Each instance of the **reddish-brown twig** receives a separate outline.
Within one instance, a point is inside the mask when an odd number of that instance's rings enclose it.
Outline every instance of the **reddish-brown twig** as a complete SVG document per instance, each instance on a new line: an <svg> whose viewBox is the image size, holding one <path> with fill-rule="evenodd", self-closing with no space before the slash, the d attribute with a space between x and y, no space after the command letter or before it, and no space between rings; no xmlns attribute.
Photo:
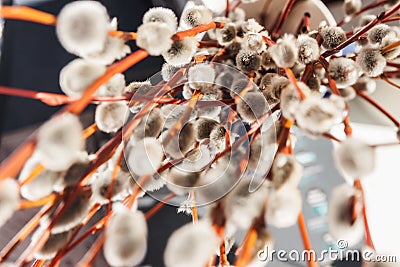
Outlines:
<svg viewBox="0 0 400 267"><path fill-rule="evenodd" d="M390 17L396 13L400 8L400 3L399 3L389 10L385 12L382 12L380 15L358 31L345 41L339 45L335 48L327 51L322 54L321 56L325 58L326 58L334 54L335 54L344 48L358 39L358 38L369 30L376 25L380 23L385 19Z"/></svg>
<svg viewBox="0 0 400 267"><path fill-rule="evenodd" d="M278 19L276 24L273 29L271 35L273 38L277 38L278 37L283 23L289 14L296 0L287 0L286 4L283 10Z"/></svg>
<svg viewBox="0 0 400 267"><path fill-rule="evenodd" d="M388 2L388 0L381 0L379 1L375 1L368 5L367 5L359 10L360 11L355 12L353 15L345 17L344 19L337 23L337 27L338 25L339 27L346 23L350 21L361 14L364 13L369 10L383 6L384 4Z"/></svg>
<svg viewBox="0 0 400 267"><path fill-rule="evenodd" d="M362 97L362 98L373 106L386 116L387 118L391 120L396 127L400 127L400 121L398 120L384 108L378 103L373 99L362 91L358 90L355 90L358 96Z"/></svg>

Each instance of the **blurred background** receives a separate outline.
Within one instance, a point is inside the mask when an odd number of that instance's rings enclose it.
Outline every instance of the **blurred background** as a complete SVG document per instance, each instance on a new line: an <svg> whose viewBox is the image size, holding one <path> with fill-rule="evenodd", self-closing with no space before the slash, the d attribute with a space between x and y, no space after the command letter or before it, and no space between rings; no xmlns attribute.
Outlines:
<svg viewBox="0 0 400 267"><path fill-rule="evenodd" d="M75 57L66 52L59 43L52 27L27 22L10 20L4 22L1 46L0 75L0 85L39 91L60 93L58 81L60 70ZM325 151L332 151L332 143L322 139L312 141L300 135L297 150L298 158L305 167L305 176L301 185L304 201L304 209L314 248L320 250L330 247L334 241L329 237L326 221L326 207L330 188L343 182L332 164L331 154ZM44 121L56 112L58 108L47 106L37 101L21 98L0 95L0 160L4 159L12 151ZM181 214L176 215L176 207L171 206L164 208L149 221L149 248L144 265L159 267L163 266L162 257L167 238L178 226L191 221L191 217ZM118 17L118 28L123 31L134 31L141 23L142 15L152 6L162 6L171 8L179 15L187 1L183 0L105 0L100 2L106 6L111 17ZM163 61L161 57L150 57L125 72L125 77L127 82L144 80L160 70ZM286 230L273 229L277 244L277 249L303 249L297 226ZM3 1L3 5L28 5L56 15L62 7L70 1L62 0L45 1L41 0L21 0ZM0 230L0 247L4 246L22 225L26 223L36 210L26 212L19 212L14 219ZM96 237L91 237L78 249L68 255L67 259L60 266L74 266L74 263L94 241ZM94 152L108 136L97 132L89 141L88 152ZM341 20L343 16L341 6L343 1L325 1L337 20ZM359 122L372 122L363 115L356 111L366 104L354 102L353 107L352 118ZM93 107L89 107L83 115L84 125L93 123ZM371 111L367 115L380 125L387 125L386 121ZM156 202L146 197L140 204L145 211ZM275 262L269 266L305 266L305 263L287 263ZM28 244L23 244L9 259L14 260ZM358 266L358 263L336 262L334 266ZM100 256L95 266L109 266ZM384 93L377 95L378 99L387 100L390 96ZM134 52L137 48L133 42L128 42ZM395 105L394 112L399 115L400 111Z"/></svg>

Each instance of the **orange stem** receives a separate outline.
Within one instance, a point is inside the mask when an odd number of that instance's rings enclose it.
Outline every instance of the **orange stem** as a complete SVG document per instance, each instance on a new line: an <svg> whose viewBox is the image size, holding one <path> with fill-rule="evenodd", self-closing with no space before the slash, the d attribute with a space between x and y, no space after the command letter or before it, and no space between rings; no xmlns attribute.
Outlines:
<svg viewBox="0 0 400 267"><path fill-rule="evenodd" d="M220 266L228 266L229 263L227 257L226 250L225 241L224 239L220 246Z"/></svg>
<svg viewBox="0 0 400 267"><path fill-rule="evenodd" d="M126 41L132 40L136 40L137 38L137 33L133 32L115 31L110 31L109 34L111 36L121 38L125 40Z"/></svg>
<svg viewBox="0 0 400 267"><path fill-rule="evenodd" d="M24 6L1 6L0 11L0 16L5 19L23 20L47 25L55 25L56 23L56 16L53 15L48 13Z"/></svg>
<svg viewBox="0 0 400 267"><path fill-rule="evenodd" d="M111 210L112 206L111 197L112 199L112 191L113 191L116 180L121 168L121 163L124 158L124 149L122 149L115 164L115 166L112 175L112 179L110 184L108 187L106 194L108 201L108 209Z"/></svg>
<svg viewBox="0 0 400 267"><path fill-rule="evenodd" d="M303 92L299 86L296 78L294 74L290 68L286 68L284 69L287 76L291 82L294 86L298 94L300 99L302 100L306 98L306 96L304 92Z"/></svg>
<svg viewBox="0 0 400 267"><path fill-rule="evenodd" d="M399 46L400 46L400 41L396 41L396 42L390 44L386 46L381 49L381 53L383 54Z"/></svg>
<svg viewBox="0 0 400 267"><path fill-rule="evenodd" d="M0 181L5 179L9 177L16 177L19 172L22 168L26 161L32 154L35 148L35 141L33 140L28 140L28 141L20 146L17 150L12 153L10 157L9 157L1 163L0 168Z"/></svg>
<svg viewBox="0 0 400 267"><path fill-rule="evenodd" d="M104 75L94 81L86 90L80 99L75 102L70 104L67 108L67 112L68 111L74 114L78 114L82 112L87 105L91 102L92 96L97 90L99 87L105 83L116 74L123 72L147 57L149 55L146 51L142 50L138 50L122 60L114 64L108 68Z"/></svg>
<svg viewBox="0 0 400 267"><path fill-rule="evenodd" d="M89 126L85 129L84 130L82 134L82 137L85 139L89 138L92 135L97 131L98 127L96 123L93 123L93 124Z"/></svg>
<svg viewBox="0 0 400 267"><path fill-rule="evenodd" d="M179 32L173 35L172 38L174 41L178 41L182 40L187 37L191 37L195 36L200 33L203 32L207 31L214 28L222 28L224 27L224 23L220 22L211 22L209 23L200 25L191 29Z"/></svg>
<svg viewBox="0 0 400 267"><path fill-rule="evenodd" d="M48 205L50 206L44 208L39 212L28 222L23 227L1 251L0 254L0 261L4 261L9 256L16 246L20 243L36 228L39 223L42 216L48 212L52 207L52 205Z"/></svg>
<svg viewBox="0 0 400 267"><path fill-rule="evenodd" d="M49 203L53 203L57 198L57 195L54 193L51 194L41 199L34 201L21 200L20 205L19 210L32 208L36 207L39 207Z"/></svg>
<svg viewBox="0 0 400 267"><path fill-rule="evenodd" d="M298 223L304 246L305 250L309 252L307 253L312 253L313 250L312 249L311 242L308 233L304 217L302 212L300 212L300 214L298 216ZM313 259L309 261L308 262L308 266L311 267L317 267L318 265ZM311 255L309 258L311 259Z"/></svg>
<svg viewBox="0 0 400 267"><path fill-rule="evenodd" d="M40 92L29 90L19 89L10 87L0 86L0 94L14 96L27 98L39 100L44 103L50 106L56 106L64 104L68 102L69 98L68 96L60 94L49 93L45 92Z"/></svg>
<svg viewBox="0 0 400 267"><path fill-rule="evenodd" d="M27 178L19 183L20 187L24 186L25 185L30 182L40 174L45 168L42 164L38 164L29 175Z"/></svg>
<svg viewBox="0 0 400 267"><path fill-rule="evenodd" d="M46 260L40 259L36 259L32 265L31 267L42 267L44 264Z"/></svg>
<svg viewBox="0 0 400 267"><path fill-rule="evenodd" d="M367 217L367 213L365 199L365 193L362 185L360 179L355 179L354 183L354 187L361 191L362 199L363 203L362 210L363 217L365 232L365 239L366 245L375 250L375 248L370 231L369 225Z"/></svg>
<svg viewBox="0 0 400 267"><path fill-rule="evenodd" d="M240 255L236 261L234 265L238 267L246 267L250 260L251 260L254 248L254 246L258 236L256 229L253 228L255 227L251 227L251 228L247 234L245 243L244 244Z"/></svg>
<svg viewBox="0 0 400 267"><path fill-rule="evenodd" d="M192 214L193 223L197 223L198 221L198 215L196 201L195 192L193 191L192 190L189 194L189 199L193 201Z"/></svg>

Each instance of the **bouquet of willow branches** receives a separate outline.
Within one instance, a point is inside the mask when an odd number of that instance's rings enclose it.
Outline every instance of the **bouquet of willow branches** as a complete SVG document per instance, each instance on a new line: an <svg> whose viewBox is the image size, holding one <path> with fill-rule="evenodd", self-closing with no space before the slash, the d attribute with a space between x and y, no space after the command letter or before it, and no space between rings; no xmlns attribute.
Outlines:
<svg viewBox="0 0 400 267"><path fill-rule="evenodd" d="M267 265L257 258L258 252L266 246L272 249L274 242L267 226L283 228L299 224L306 251L312 250L301 209L302 201L298 186L304 168L294 157L295 137L290 128L295 126L311 138L325 137L338 144L334 152L335 165L341 173L353 178L353 185L345 183L333 189L328 218L330 230L333 238L347 240L350 246L364 239L366 248L375 251L368 224L362 178L375 168L375 147L353 137L347 101L357 96L363 98L389 118L398 129L400 123L369 96L375 87L375 77L399 87L388 79L400 72L395 60L400 54L400 29L386 23L400 19L397 12L400 8L398 1L384 0L362 7L361 0L346 0L343 7L347 18L334 27L322 21L317 29L310 29L310 13L300 18L296 34L281 33L282 22L288 17L295 0L288 0L273 27L267 29L254 18L248 18L240 5L257 0L227 1L216 2L205 0L201 6L189 1L179 21L171 10L160 7L150 9L143 15L143 24L134 32L119 32L116 18L111 19L103 5L94 1L77 1L66 5L57 16L22 6L3 6L0 13L3 18L22 20L54 26L59 41L66 50L78 57L63 68L60 74L60 88L64 94L52 94L0 86L0 93L36 99L48 105L64 105L63 109L46 122L0 166L0 225L4 224L17 209L42 208L0 252L0 266L19 266L31 263L35 266L59 266L66 255L90 235L100 233L98 238L77 266L90 266L101 250L110 266L135 266L141 263L147 251L147 220L174 196L188 196L178 209L192 216L193 222L178 229L169 238L164 254L164 262L167 267L231 266L227 259L236 232L243 231L247 233L243 240L235 240L239 245L233 265L238 267ZM134 81L126 84L123 72L148 56L162 56L166 62L159 73L145 81ZM149 195L165 186L171 193L145 214L136 207L145 193ZM85 152L85 140L96 131L112 133L112 138L93 155ZM96 105L95 122L84 130L78 116L90 104ZM7 258L18 245L29 237L31 244L15 263L7 262ZM359 26L347 33L339 26L359 18ZM333 135L331 129L341 124L347 137L343 139ZM386 11L374 16L364 12L385 4ZM357 44L354 54L341 55L341 50L353 43ZM135 41L140 50L132 52L125 42ZM93 223L94 216L101 208L106 215ZM205 215L198 218L197 208L206 208ZM319 266L314 260L309 260L309 266ZM90 220L93 226L83 230Z"/></svg>

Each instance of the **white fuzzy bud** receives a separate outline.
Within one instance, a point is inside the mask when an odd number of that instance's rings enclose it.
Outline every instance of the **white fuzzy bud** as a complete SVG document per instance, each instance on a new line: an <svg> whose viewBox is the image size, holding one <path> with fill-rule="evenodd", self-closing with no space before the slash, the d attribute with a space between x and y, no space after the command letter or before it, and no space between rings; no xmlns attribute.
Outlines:
<svg viewBox="0 0 400 267"><path fill-rule="evenodd" d="M97 53L104 49L108 33L109 23L109 19L106 8L101 3L94 1L75 1L64 6L57 18L56 32L59 40L64 48L69 52L78 55L90 53Z"/></svg>
<svg viewBox="0 0 400 267"><path fill-rule="evenodd" d="M151 110L151 112L145 116L143 118L140 123L136 128L133 135L137 140L142 139L146 137L153 137L157 138L161 132L164 126L164 118L159 108L154 108L156 109Z"/></svg>
<svg viewBox="0 0 400 267"><path fill-rule="evenodd" d="M212 11L204 6L193 6L195 7L188 8L183 11L181 18L183 22L187 27L192 28L198 26L202 24L206 24L212 22Z"/></svg>
<svg viewBox="0 0 400 267"><path fill-rule="evenodd" d="M395 31L391 29L391 27L385 24L378 24L369 30L367 34L367 37L370 43L373 44L381 43L384 37L390 36L395 39L396 35Z"/></svg>
<svg viewBox="0 0 400 267"><path fill-rule="evenodd" d="M150 23L143 24L138 28L137 33L137 38L136 42L137 46L141 48L146 50L150 55L157 56L168 51L171 47L173 42L171 38L174 33L168 25L164 23L154 22L148 22Z"/></svg>
<svg viewBox="0 0 400 267"><path fill-rule="evenodd" d="M20 190L21 192L21 196L26 199L33 201L38 200L52 193L54 184L62 178L62 172L56 172L49 170L45 169L39 174L31 181L23 185ZM25 181L35 168L38 166L39 162L35 153L25 164L19 176L18 180L21 182Z"/></svg>
<svg viewBox="0 0 400 267"><path fill-rule="evenodd" d="M164 81L169 81L175 74L178 70L178 68L167 63L164 63L161 70L161 74Z"/></svg>
<svg viewBox="0 0 400 267"><path fill-rule="evenodd" d="M219 245L220 240L209 223L204 222L200 222L196 224L190 223L183 226L173 233L168 240L164 253L164 262L166 267L204 267Z"/></svg>
<svg viewBox="0 0 400 267"><path fill-rule="evenodd" d="M164 105L161 107L161 111L164 115L165 121L164 127L169 129L170 128L174 126L175 124L183 114L186 109L188 105L187 104L183 104L181 105ZM198 118L197 117L197 109L193 109L190 115L190 119Z"/></svg>
<svg viewBox="0 0 400 267"><path fill-rule="evenodd" d="M218 126L211 131L210 136L210 140L213 141L216 147L218 152L220 152L224 150L226 146L226 131L224 127L222 126Z"/></svg>
<svg viewBox="0 0 400 267"><path fill-rule="evenodd" d="M355 13L361 9L362 5L362 1L360 0L345 0L343 5L344 13L347 15L351 15Z"/></svg>
<svg viewBox="0 0 400 267"><path fill-rule="evenodd" d="M61 70L59 79L61 90L67 95L71 97L81 97L87 88L96 80L105 73L106 70L105 66L101 65L82 59L75 59L69 63Z"/></svg>
<svg viewBox="0 0 400 267"><path fill-rule="evenodd" d="M298 216L302 209L302 199L300 191L296 188L288 186L290 187L282 187L281 190L275 191L271 197L268 203L267 212L265 216L266 222L278 228L286 228L294 225L297 221Z"/></svg>
<svg viewBox="0 0 400 267"><path fill-rule="evenodd" d="M370 95L371 94L375 92L377 85L375 80L366 76L361 76L363 77L360 77L356 84L355 83L353 87L357 90L363 91L365 93Z"/></svg>
<svg viewBox="0 0 400 267"><path fill-rule="evenodd" d="M388 0L384 6L387 10L388 9L394 6L399 3L399 0Z"/></svg>
<svg viewBox="0 0 400 267"><path fill-rule="evenodd" d="M211 119L205 118L201 118L196 121L195 126L196 139L199 141L204 139L209 138L212 130L220 124L216 121Z"/></svg>
<svg viewBox="0 0 400 267"><path fill-rule="evenodd" d="M320 32L322 39L322 46L326 49L333 49L335 48L347 39L346 34L343 29L339 27L328 26L321 28Z"/></svg>
<svg viewBox="0 0 400 267"><path fill-rule="evenodd" d="M272 83L272 79L275 77L281 77L276 73L267 73L261 78L259 87L261 91L271 91Z"/></svg>
<svg viewBox="0 0 400 267"><path fill-rule="evenodd" d="M319 77L313 75L306 81L306 85L310 88L310 90L314 92L318 92L320 91L321 81Z"/></svg>
<svg viewBox="0 0 400 267"><path fill-rule="evenodd" d="M252 32L249 32L244 35L242 45L243 49L254 51L258 52L259 53L267 48L263 40L263 38L261 34Z"/></svg>
<svg viewBox="0 0 400 267"><path fill-rule="evenodd" d="M176 159L184 157L185 153L189 151L189 149L193 146L195 139L195 132L193 124L189 122L184 125L176 135L163 147L166 154ZM165 131L165 134L168 134L169 131Z"/></svg>
<svg viewBox="0 0 400 267"><path fill-rule="evenodd" d="M280 106L282 114L285 118L289 119L294 121L296 112L297 112L297 108L300 101L298 93L295 88L293 84L290 83L290 84L285 87L282 91L280 97ZM311 90L310 90L308 86L301 82L297 82L301 90L307 95L309 94Z"/></svg>
<svg viewBox="0 0 400 267"><path fill-rule="evenodd" d="M281 76L276 75L272 77L271 80L270 88L267 88L268 94L274 99L278 101L282 92L290 83L289 79L286 78L282 76Z"/></svg>
<svg viewBox="0 0 400 267"><path fill-rule="evenodd" d="M68 206L67 208L62 211L55 221L51 230L51 234L58 234L72 229L80 224L88 214L90 206L90 202L89 200L91 196L91 191L81 191L77 195ZM41 224L46 225L52 220L53 216L50 216Z"/></svg>
<svg viewBox="0 0 400 267"><path fill-rule="evenodd" d="M20 200L19 193L19 188L17 182L13 179L9 178L0 182L0 227L4 225L13 215L16 210L18 209Z"/></svg>
<svg viewBox="0 0 400 267"><path fill-rule="evenodd" d="M243 24L241 26L242 30L246 33L247 32L251 32L258 33L265 29L264 28L264 27L259 24L255 19L248 19L247 21L243 22Z"/></svg>
<svg viewBox="0 0 400 267"><path fill-rule="evenodd" d="M156 173L148 179L145 183L141 184L139 184L141 189L145 192L152 192L157 191L164 187L164 186L166 183L165 179L161 178L161 175L160 175ZM131 193L135 192L136 188L138 184L137 179L140 177L135 177L134 179L130 179L129 181L130 187L130 191Z"/></svg>
<svg viewBox="0 0 400 267"><path fill-rule="evenodd" d="M96 108L95 117L95 121L99 129L100 130L107 133L117 132L124 124L128 118L127 114L129 110L125 101L121 101L119 102L106 102L99 104Z"/></svg>
<svg viewBox="0 0 400 267"><path fill-rule="evenodd" d="M324 133L329 131L334 125L343 121L345 114L345 104L342 98L333 95L329 98L321 98L317 95L310 95L304 100L300 102L297 108L295 115L296 123L300 129L302 129L305 133L311 137L316 137Z"/></svg>
<svg viewBox="0 0 400 267"><path fill-rule="evenodd" d="M144 95L148 93L152 88L152 85L150 81L146 80L147 81L135 81L126 86L125 91L126 93L130 93L134 94L138 93L140 95Z"/></svg>
<svg viewBox="0 0 400 267"><path fill-rule="evenodd" d="M225 215L229 223L232 224L241 229L248 229L251 225L254 219L260 215L263 208L266 200L268 196L268 188L266 183L262 184L259 188L253 188L252 184L257 183L253 179L249 177L241 180L235 187L226 197L223 201L225 205Z"/></svg>
<svg viewBox="0 0 400 267"><path fill-rule="evenodd" d="M105 44L103 50L96 53L85 53L80 56L85 59L92 62L103 65L108 65L112 63L116 60L120 60L121 59L131 52L130 46L126 45L124 39L117 37L107 36Z"/></svg>
<svg viewBox="0 0 400 267"><path fill-rule="evenodd" d="M211 141L207 144L201 144L199 147L188 152L185 159L182 162L180 166L183 170L194 172L202 171L204 168L208 166L215 157L217 150L215 143Z"/></svg>
<svg viewBox="0 0 400 267"><path fill-rule="evenodd" d="M125 78L123 74L119 73L117 74L116 74L112 77L110 79L105 85L100 87L97 92L96 95L101 96L120 96L123 91L125 87Z"/></svg>
<svg viewBox="0 0 400 267"><path fill-rule="evenodd" d="M230 95L233 98L237 97L241 92L249 86L251 89L251 86L254 90L254 85L249 79L245 78L241 78L241 79L234 80L232 84L229 89Z"/></svg>
<svg viewBox="0 0 400 267"><path fill-rule="evenodd" d="M57 252L65 246L71 237L72 233L71 231L67 231L62 233L54 234L50 234L50 235L45 243L41 246L39 250L35 252L34 257L40 259L53 259ZM35 244L44 233L46 229L46 227L42 226L40 226L33 234L31 239L32 245Z"/></svg>
<svg viewBox="0 0 400 267"><path fill-rule="evenodd" d="M237 110L242 119L247 122L251 122L255 120L260 118L266 111L268 107L268 105L262 93L256 92L248 92L242 97L240 99L237 105Z"/></svg>
<svg viewBox="0 0 400 267"><path fill-rule="evenodd" d="M120 200L126 191L128 187L130 176L121 172L116 177L115 181L112 180L113 170L108 169L102 172L95 176L95 178L92 183L91 186L93 194L93 199L98 203L107 203L109 195L112 201ZM109 189L112 182L113 184L112 192L111 190L108 196Z"/></svg>
<svg viewBox="0 0 400 267"><path fill-rule="evenodd" d="M359 68L357 64L351 59L345 58L339 57L341 58L334 58L330 60L328 70L329 74L336 83L338 88L344 88L355 84L361 73Z"/></svg>
<svg viewBox="0 0 400 267"><path fill-rule="evenodd" d="M363 15L359 20L358 26L360 27L364 27L365 26L369 23L375 19L376 19L376 16L371 14L365 14L367 15Z"/></svg>
<svg viewBox="0 0 400 267"><path fill-rule="evenodd" d="M82 137L83 128L77 116L69 113L64 113L64 114L54 117L42 125L38 131L36 149L39 161L49 170L58 171L62 171L67 169L77 160L79 152L81 152L84 148L85 143Z"/></svg>
<svg viewBox="0 0 400 267"><path fill-rule="evenodd" d="M235 23L239 23L244 21L246 17L246 13L245 12L242 8L238 7L239 8L234 8L236 9L230 12L228 18L232 20L231 21Z"/></svg>
<svg viewBox="0 0 400 267"><path fill-rule="evenodd" d="M173 42L171 47L166 51L162 53L162 55L165 61L169 64L176 67L176 66L180 66L189 63L192 59L195 53L197 48L196 45L197 42L195 38L191 37L187 37L182 40Z"/></svg>
<svg viewBox="0 0 400 267"><path fill-rule="evenodd" d="M278 153L275 158L272 167L272 181L275 188L278 189L284 186L288 186L297 187L303 174L303 166L291 155L284 154L282 153Z"/></svg>
<svg viewBox="0 0 400 267"><path fill-rule="evenodd" d="M320 55L320 51L318 43L315 39L310 37L307 35L300 35L297 39L296 46L297 44L298 50L298 60L303 64L308 64L314 62L318 59Z"/></svg>
<svg viewBox="0 0 400 267"><path fill-rule="evenodd" d="M375 77L383 73L384 69L386 66L386 60L384 56L382 56L381 52L378 48L370 47L372 46L367 46L362 48L359 52L357 56L356 62L360 67L365 74L366 75L370 77Z"/></svg>
<svg viewBox="0 0 400 267"><path fill-rule="evenodd" d="M147 137L135 143L130 150L127 155L127 164L132 172L140 176L154 174L161 164L163 157L163 150L160 143L155 138Z"/></svg>
<svg viewBox="0 0 400 267"><path fill-rule="evenodd" d="M268 51L264 51L261 55L261 63L262 67L263 67L267 70L271 69L275 69L276 67L276 65L269 52Z"/></svg>
<svg viewBox="0 0 400 267"><path fill-rule="evenodd" d="M168 173L167 178L167 187L169 190L177 195L184 195L190 192L196 184L200 177L200 172L195 172L183 169L180 165L171 168Z"/></svg>
<svg viewBox="0 0 400 267"><path fill-rule="evenodd" d="M170 9L162 7L155 7L150 9L144 14L143 19L143 23L155 22L160 23L164 23L169 26L172 31L175 32L177 28L177 18L174 12Z"/></svg>
<svg viewBox="0 0 400 267"><path fill-rule="evenodd" d="M343 184L335 187L332 191L329 202L328 211L328 219L329 231L332 236L337 240L346 240L346 241L350 247L355 245L362 239L364 232L364 227L362 217L359 216L354 222L352 222L351 213L352 208L349 204L350 198L360 193L353 188L353 187L347 184Z"/></svg>
<svg viewBox="0 0 400 267"><path fill-rule="evenodd" d="M386 52L382 53L382 54L387 60L391 60L397 58L400 54L400 46L397 46L392 49ZM387 46L399 41L400 39L391 35L387 35L382 39L380 47L381 49Z"/></svg>
<svg viewBox="0 0 400 267"><path fill-rule="evenodd" d="M235 24L231 23L226 23L222 29L216 29L216 38L219 44L223 45L227 45L231 43L236 37L236 28Z"/></svg>
<svg viewBox="0 0 400 267"><path fill-rule="evenodd" d="M288 68L293 66L296 62L298 57L298 50L296 47L296 41L293 35L289 35L285 35L275 43L277 44L271 46L268 50L272 58L278 67L284 68Z"/></svg>
<svg viewBox="0 0 400 267"><path fill-rule="evenodd" d="M354 99L357 95L355 89L352 87L348 87L344 88L341 88L339 91L340 95L345 101L349 101Z"/></svg>
<svg viewBox="0 0 400 267"><path fill-rule="evenodd" d="M251 51L243 49L241 49L237 55L236 58L236 66L241 70L246 73L248 73L252 71L256 71L260 68L261 64L261 58L255 51Z"/></svg>
<svg viewBox="0 0 400 267"><path fill-rule="evenodd" d="M124 210L116 213L110 220L105 231L105 242L103 248L104 255L108 263L112 266L137 266L144 259L147 249L147 240L148 230L146 220L142 212L140 211L132 211Z"/></svg>
<svg viewBox="0 0 400 267"><path fill-rule="evenodd" d="M202 64L197 64L189 68L188 74L188 78L189 86L194 89L199 90L203 92L212 85L213 85L215 78L215 71L213 67L209 64L205 63L200 63Z"/></svg>
<svg viewBox="0 0 400 267"><path fill-rule="evenodd" d="M353 138L348 138L341 142L334 152L334 158L336 167L341 171L346 174L354 178L359 178L372 172L375 166L376 158L374 149L363 142L357 139Z"/></svg>
<svg viewBox="0 0 400 267"><path fill-rule="evenodd" d="M77 159L77 161L64 172L64 178L59 181L55 185L55 187L56 191L60 191L66 187L71 187L76 185L85 174L89 172L90 168L90 162L88 157L84 158Z"/></svg>

